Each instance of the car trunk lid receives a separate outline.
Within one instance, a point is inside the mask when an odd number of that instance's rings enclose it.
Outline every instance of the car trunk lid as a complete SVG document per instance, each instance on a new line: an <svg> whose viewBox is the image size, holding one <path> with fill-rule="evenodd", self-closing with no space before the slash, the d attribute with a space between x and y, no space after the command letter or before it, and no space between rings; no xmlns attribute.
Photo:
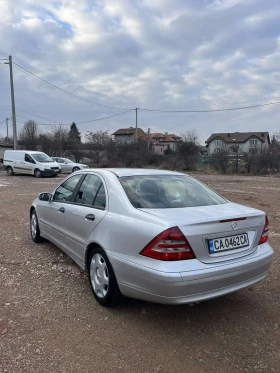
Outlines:
<svg viewBox="0 0 280 373"><path fill-rule="evenodd" d="M220 262L241 257L249 254L255 250L258 244L265 222L265 214L261 211L234 203L228 202L228 203L217 205L167 209L140 209L143 211L168 221L171 226L178 226L185 236L190 244L195 254L197 259L204 263ZM218 242L221 239L232 239L237 236L246 241L243 247L227 249L212 253L209 247L210 242ZM214 239L218 241L209 241Z"/></svg>

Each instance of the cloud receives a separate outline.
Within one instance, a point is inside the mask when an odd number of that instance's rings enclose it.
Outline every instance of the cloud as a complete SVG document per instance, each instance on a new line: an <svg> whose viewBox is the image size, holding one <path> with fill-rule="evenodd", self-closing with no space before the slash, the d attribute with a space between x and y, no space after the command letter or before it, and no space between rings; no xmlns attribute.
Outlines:
<svg viewBox="0 0 280 373"><path fill-rule="evenodd" d="M279 30L280 12L278 0L205 0L201 1L169 0L141 0L133 2L128 0L50 0L44 3L33 0L0 0L1 8L0 30L1 36L0 57L3 58L11 54L15 62L56 85L88 99L102 104L126 109L135 107L180 110L217 109L279 100L280 66L280 35ZM280 117L280 106L270 106L265 109L209 114L166 114L139 112L139 123L145 130L149 127L157 130L181 133L196 128L202 142L213 132L252 130L262 130L277 131ZM16 104L19 116L22 109L28 114L21 114L40 121L36 115L52 118L58 122L84 121L120 112L93 105L89 105L52 89L15 68L14 73ZM115 130L119 127L134 126L136 116L132 114L81 126L81 131L105 129ZM1 106L10 105L9 78L7 65L0 65L0 79L3 84L0 94ZM0 121L10 114L10 108L0 108ZM5 127L0 125L0 134L5 132ZM19 117L19 122L25 119Z"/></svg>

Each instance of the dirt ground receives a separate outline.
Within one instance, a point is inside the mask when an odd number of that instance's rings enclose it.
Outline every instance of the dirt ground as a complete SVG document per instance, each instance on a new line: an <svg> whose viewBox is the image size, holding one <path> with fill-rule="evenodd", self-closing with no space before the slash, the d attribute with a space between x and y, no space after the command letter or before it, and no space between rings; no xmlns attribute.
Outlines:
<svg viewBox="0 0 280 373"><path fill-rule="evenodd" d="M240 176L194 175L230 200L265 210L270 220L270 242L275 250L275 258L269 275L266 280L248 289L194 306L165 306L128 299L117 309L106 309L98 305L92 296L87 276L68 258L50 243L34 244L29 237L29 206L38 193L51 191L60 179L37 179L25 176L8 177L1 172L0 180L0 372L19 373L48 373L127 372L156 373L179 372L194 373L217 372L256 372L261 373L280 372L280 280L279 276L280 258L280 177L248 177Z"/></svg>

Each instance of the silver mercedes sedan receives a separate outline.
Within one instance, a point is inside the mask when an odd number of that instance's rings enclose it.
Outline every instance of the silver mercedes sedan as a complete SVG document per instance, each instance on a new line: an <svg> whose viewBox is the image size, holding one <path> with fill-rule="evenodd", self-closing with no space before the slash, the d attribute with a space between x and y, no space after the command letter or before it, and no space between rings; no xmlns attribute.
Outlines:
<svg viewBox="0 0 280 373"><path fill-rule="evenodd" d="M176 304L193 303L224 295L252 285L265 278L272 262L273 251L268 241L268 220L264 212L255 209L230 202L190 176L177 172L143 169L85 169L67 177L50 193L42 193L32 204L30 211L31 238L37 243L43 238L52 242L61 249L88 273L94 297L102 306L114 306L124 296L165 304Z"/></svg>

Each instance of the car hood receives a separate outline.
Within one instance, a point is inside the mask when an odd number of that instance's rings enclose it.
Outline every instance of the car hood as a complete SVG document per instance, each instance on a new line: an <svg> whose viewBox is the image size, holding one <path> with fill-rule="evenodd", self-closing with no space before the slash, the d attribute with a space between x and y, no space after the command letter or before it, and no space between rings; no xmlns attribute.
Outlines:
<svg viewBox="0 0 280 373"><path fill-rule="evenodd" d="M57 162L36 162L47 168L56 167L56 168L60 168L60 167Z"/></svg>

